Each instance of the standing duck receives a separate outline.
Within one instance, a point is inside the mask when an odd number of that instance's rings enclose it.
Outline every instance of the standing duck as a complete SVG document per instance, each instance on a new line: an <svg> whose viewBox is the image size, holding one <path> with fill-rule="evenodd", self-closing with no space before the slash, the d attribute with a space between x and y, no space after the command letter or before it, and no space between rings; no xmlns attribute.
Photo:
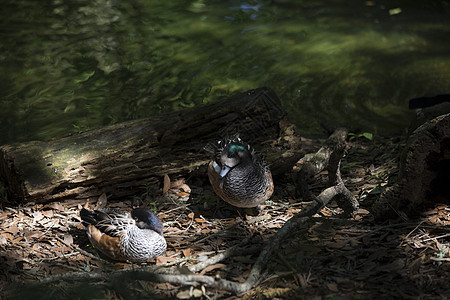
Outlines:
<svg viewBox="0 0 450 300"><path fill-rule="evenodd" d="M214 154L214 159L209 163L208 170L208 176L213 188L217 195L225 201L234 206L244 208L255 207L263 203L270 198L274 190L274 186L271 173L265 159L258 154L251 146L245 143L236 135L216 142L208 144L205 148L206 151Z"/></svg>
<svg viewBox="0 0 450 300"><path fill-rule="evenodd" d="M121 261L139 262L143 262L161 255L166 249L166 241L162 235L163 227L161 220L150 209L142 208L137 208L131 211L131 213L116 209L108 208L91 211L84 208L79 212L83 223L87 228L87 234L93 246L110 258Z"/></svg>

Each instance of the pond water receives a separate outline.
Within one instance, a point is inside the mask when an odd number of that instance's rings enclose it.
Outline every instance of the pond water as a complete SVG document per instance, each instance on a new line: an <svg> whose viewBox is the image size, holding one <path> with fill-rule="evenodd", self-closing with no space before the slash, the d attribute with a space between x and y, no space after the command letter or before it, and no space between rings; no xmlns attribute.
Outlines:
<svg viewBox="0 0 450 300"><path fill-rule="evenodd" d="M406 108L409 98L450 92L450 5L448 1L408 1L304 0L219 1L79 0L2 0L0 54L0 144L32 140L45 140L67 134L201 104L258 87L267 86L275 91L303 136L319 136L339 125L348 126L354 133L367 132L386 134L400 133L407 127L413 113Z"/></svg>

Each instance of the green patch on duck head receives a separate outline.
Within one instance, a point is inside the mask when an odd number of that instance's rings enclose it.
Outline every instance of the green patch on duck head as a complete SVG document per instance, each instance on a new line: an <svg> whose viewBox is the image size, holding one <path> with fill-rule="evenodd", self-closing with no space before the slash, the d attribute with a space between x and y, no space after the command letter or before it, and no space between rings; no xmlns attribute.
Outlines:
<svg viewBox="0 0 450 300"><path fill-rule="evenodd" d="M246 148L244 146L240 145L232 145L229 150L229 153L233 154L237 152L238 151L244 151Z"/></svg>

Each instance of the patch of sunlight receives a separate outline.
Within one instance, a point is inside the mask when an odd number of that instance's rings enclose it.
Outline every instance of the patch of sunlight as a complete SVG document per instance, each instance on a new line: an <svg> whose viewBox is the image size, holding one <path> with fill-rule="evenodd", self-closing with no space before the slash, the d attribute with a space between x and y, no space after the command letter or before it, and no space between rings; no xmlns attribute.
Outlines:
<svg viewBox="0 0 450 300"><path fill-rule="evenodd" d="M218 90L226 91L230 93L235 93L242 90L256 88L255 83L252 81L240 79L235 79L227 78L226 80L220 81L214 80L212 83L213 89L212 87L212 92L214 92Z"/></svg>
<svg viewBox="0 0 450 300"><path fill-rule="evenodd" d="M368 107L370 111L374 112L376 114L388 116L394 117L392 116L399 116L403 115L408 112L408 107L407 109L406 105L404 109L399 109L397 105L391 104L387 104L383 103L382 105L379 103L373 103L369 102L369 103L365 105Z"/></svg>

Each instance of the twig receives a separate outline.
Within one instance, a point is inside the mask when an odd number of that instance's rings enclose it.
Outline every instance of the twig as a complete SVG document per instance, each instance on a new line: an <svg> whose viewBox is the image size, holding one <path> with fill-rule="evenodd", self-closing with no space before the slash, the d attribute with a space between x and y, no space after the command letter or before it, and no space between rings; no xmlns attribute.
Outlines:
<svg viewBox="0 0 450 300"><path fill-rule="evenodd" d="M234 255L238 253L240 254L245 253L245 254L257 252L260 248L261 247L245 248L239 248L241 247L249 242L250 238L249 236L242 241L236 245L230 248L229 248L223 252L216 255L206 260L195 265L189 267L189 270L194 273L198 272L209 266L217 263L224 260L229 257Z"/></svg>
<svg viewBox="0 0 450 300"><path fill-rule="evenodd" d="M38 238L36 242L37 242L41 241L48 232L48 230L49 232L51 228L52 229L55 224L52 220L51 224L52 225L48 227L45 232L41 234Z"/></svg>
<svg viewBox="0 0 450 300"><path fill-rule="evenodd" d="M197 259L194 259L190 257L187 257L183 258L178 258L174 261L168 262L162 265L155 268L155 270L157 270L161 268L169 267L175 265L188 261L197 261Z"/></svg>
<svg viewBox="0 0 450 300"><path fill-rule="evenodd" d="M247 291L257 284L261 276L262 271L267 263L268 260L272 252L281 245L281 241L285 239L290 233L294 232L296 227L306 222L309 218L311 216L318 212L318 210L321 206L314 203L297 214L287 221L281 229L273 236L271 238L261 252L257 260L253 266L247 279L246 282L242 283L240 289L241 287L242 291Z"/></svg>
<svg viewBox="0 0 450 300"><path fill-rule="evenodd" d="M444 234L444 235L433 237L428 238L420 240L420 242L425 242L431 240L435 240L446 237L450 236L450 234Z"/></svg>
<svg viewBox="0 0 450 300"><path fill-rule="evenodd" d="M340 162L347 149L347 143L345 142L346 132L344 129L337 129L329 138L327 142L327 146L322 148L315 154L316 160L307 162L299 172L297 182L297 190L306 201L316 200L317 205L321 206L319 210L323 208L331 199L335 199L337 203L344 211L344 216L351 216L359 207L359 203L350 191L346 187L341 177L340 168ZM318 196L313 195L309 188L308 179L326 167L327 165L328 174L329 188L326 189ZM331 145L335 145L332 153L330 150ZM322 156L318 156L319 152L321 152ZM322 161L317 160L322 159Z"/></svg>
<svg viewBox="0 0 450 300"><path fill-rule="evenodd" d="M434 257L430 257L431 260L438 261L446 261L450 262L450 258L444 258Z"/></svg>
<svg viewBox="0 0 450 300"><path fill-rule="evenodd" d="M184 208L188 208L188 205L180 205L182 206L178 206L167 211L164 211L164 214L167 214L176 210ZM178 203L175 205L179 205ZM189 210L191 211L190 208Z"/></svg>
<svg viewBox="0 0 450 300"><path fill-rule="evenodd" d="M425 221L421 221L414 229L407 234L405 238L409 238L409 236L421 226L424 222Z"/></svg>
<svg viewBox="0 0 450 300"><path fill-rule="evenodd" d="M221 253L218 254L202 262L198 263L195 265L188 267L189 270L194 273L199 272L205 268L209 266L217 263L237 254L244 255L250 254L258 252L261 248L260 247L242 248L241 248L234 246Z"/></svg>
<svg viewBox="0 0 450 300"><path fill-rule="evenodd" d="M163 274L158 274L144 270L124 270L126 271L121 271L110 274L103 273L83 272L76 272L64 273L45 278L39 281L42 284L47 284L59 281L80 281L84 280L92 282L93 281L116 281L121 280L122 282L140 280L155 282L176 284L181 285L196 286L202 284L208 287L224 290L232 291L236 293L247 291L242 288L243 284L238 283L223 279L208 276L200 275Z"/></svg>

